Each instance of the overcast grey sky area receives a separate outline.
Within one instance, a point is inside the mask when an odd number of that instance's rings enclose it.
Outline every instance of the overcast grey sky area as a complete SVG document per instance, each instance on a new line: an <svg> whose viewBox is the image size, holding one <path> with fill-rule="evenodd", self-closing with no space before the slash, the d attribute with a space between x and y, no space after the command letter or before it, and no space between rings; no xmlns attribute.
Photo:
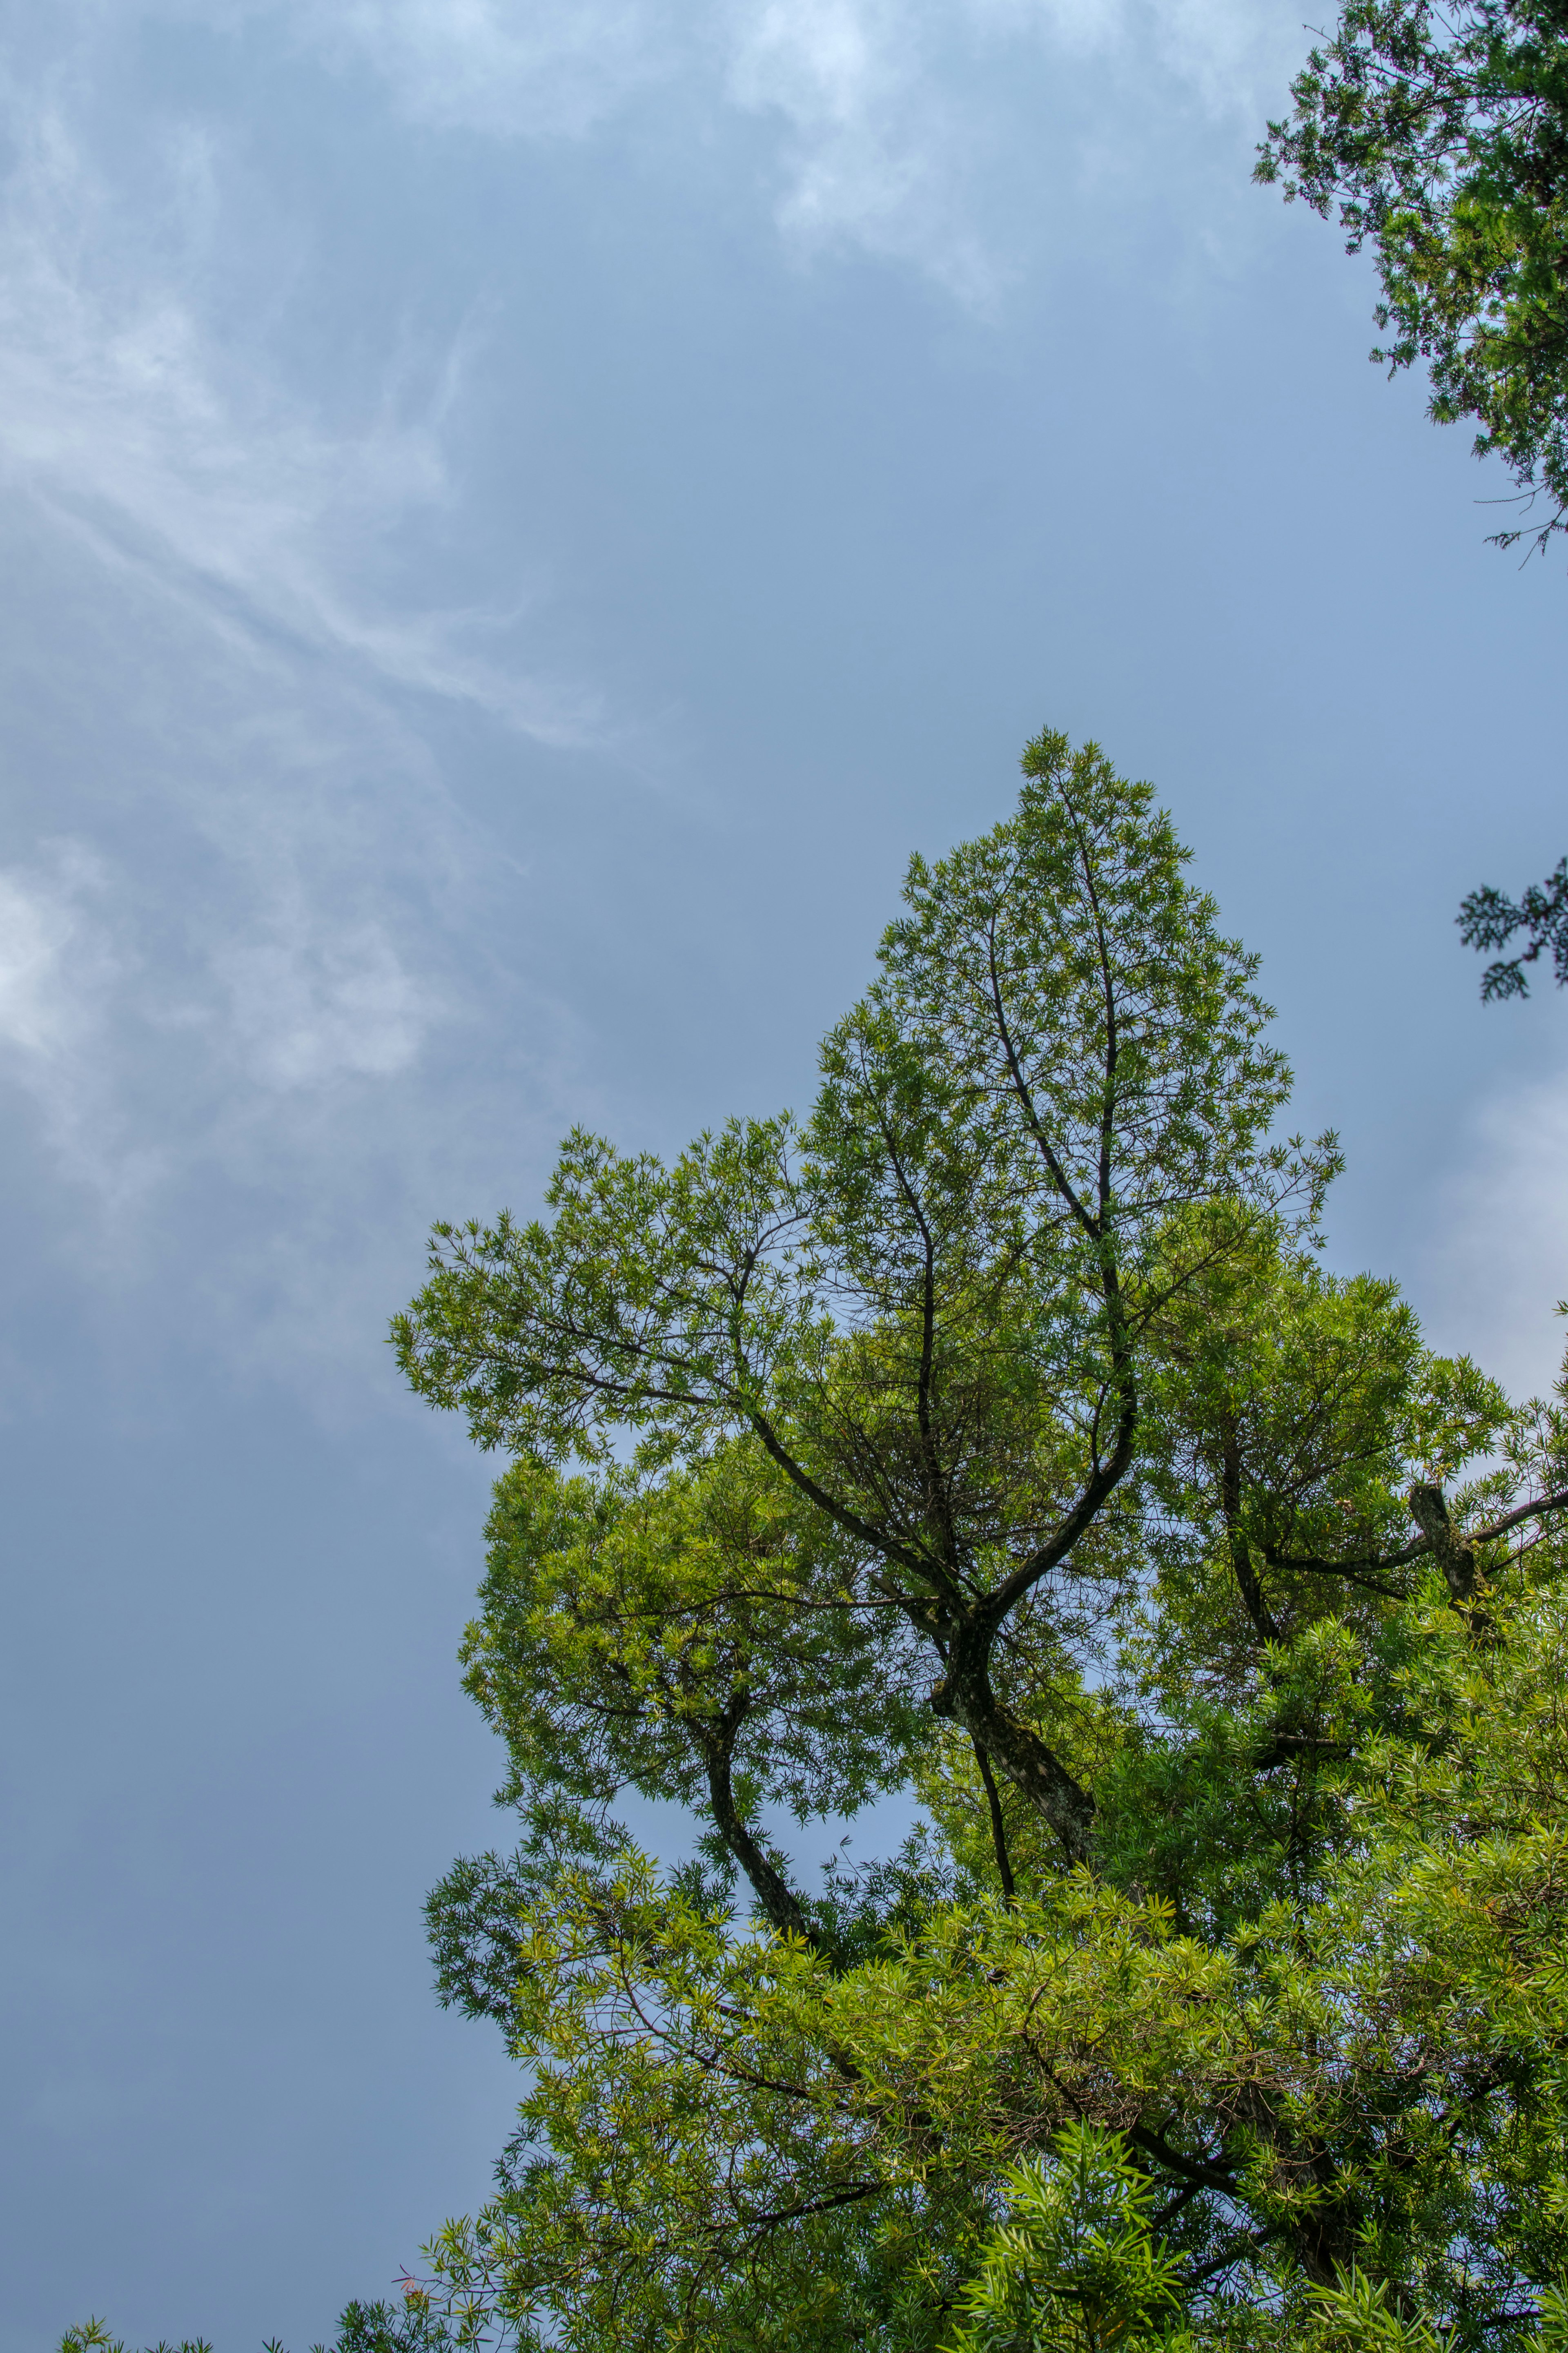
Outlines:
<svg viewBox="0 0 1568 2353"><path fill-rule="evenodd" d="M1259 951L1304 1129L1340 1128L1350 1163L1330 1205L1330 1262L1398 1274L1431 1332L1528 1394L1553 1375L1568 1277L1568 997L1484 1008L1453 916L1466 889L1540 878L1568 848L1563 658L1568 571L1489 548L1509 484L1426 419L1424 385L1369 366L1374 282L1330 227L1248 183L1253 147L1310 45L1296 0L0 0L0 776L3 1596L3 2353L37 2353L93 2312L137 2344L200 2333L225 2353L325 2339L347 2298L380 2295L443 2220L481 2201L517 2096L493 2032L437 2009L419 1906L452 1856L505 1838L489 1800L500 1764L457 1677L492 1465L398 1388L384 1327L418 1283L432 1219L534 1206L573 1121L661 1152L727 1115L808 1103L818 1035L862 987L911 850L938 853L1008 810L1025 737L1058 724L1156 785L1228 923Z"/></svg>

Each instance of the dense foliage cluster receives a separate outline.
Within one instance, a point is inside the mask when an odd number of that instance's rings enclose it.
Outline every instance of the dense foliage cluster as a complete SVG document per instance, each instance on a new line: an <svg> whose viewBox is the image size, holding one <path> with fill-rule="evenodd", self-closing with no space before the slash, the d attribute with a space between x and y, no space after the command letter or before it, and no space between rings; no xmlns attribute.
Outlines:
<svg viewBox="0 0 1568 2353"><path fill-rule="evenodd" d="M395 1332L408 1378L502 1455L466 1683L505 1745L516 1848L458 1861L427 1906L441 1998L500 2026L527 2086L491 2204L440 2233L399 2302L350 2306L335 2353L563 2348L563 2353L1223 2353L1568 2349L1568 1391L1520 1409L1471 1364L1434 1355L1393 1282L1325 1271L1315 1226L1337 1146L1277 1135L1289 1085L1247 954L1224 935L1150 789L1050 733L1028 745L1016 814L933 866L916 859L870 988L826 1039L811 1115L732 1123L668 1164L578 1133L565 1145L541 1219L437 1229L427 1282ZM917 1826L892 1855L805 1883L784 1850L789 1822L850 1818L895 1798ZM696 1843L673 1867L641 1851L616 1815L629 1796L683 1810ZM65 2348L121 2349L93 2323Z"/></svg>
<svg viewBox="0 0 1568 2353"><path fill-rule="evenodd" d="M528 2074L519 2128L485 2213L446 2231L404 2309L359 2314L354 2353L416 2353L430 2343L1009 2353L1033 2348L1564 2345L1568 2251L1568 1587L1552 1511L1568 1500L1568 1398L1520 1411L1469 1363L1434 1356L1393 1283L1325 1272L1312 1231L1336 1147L1276 1137L1288 1085L1247 955L1223 934L1147 790L1051 733L1029 745L1016 814L934 866L916 860L870 989L826 1039L811 1116L732 1123L669 1165L574 1135L538 1220L438 1229L428 1282L395 1333L413 1385L502 1452L480 1610L464 1646L468 1688L507 1745L518 1848L458 1862L429 1905L442 1996L497 2022ZM780 1846L789 1819L849 1816L901 1791L921 1826L893 1857L805 1886ZM689 1862L661 1868L615 1819L626 1792L686 1808L700 1832Z"/></svg>
<svg viewBox="0 0 1568 2353"><path fill-rule="evenodd" d="M1568 522L1568 8L1563 0L1467 0L1443 10L1427 0L1349 0L1331 39L1314 50L1292 87L1292 117L1270 124L1257 171L1326 216L1336 207L1352 251L1371 240L1384 289L1377 322L1393 335L1373 355L1398 370L1424 358L1430 369L1433 417L1440 421L1476 420L1478 454L1497 453L1511 470L1527 504L1543 497L1545 516L1497 534L1508 545L1530 527L1542 543Z"/></svg>

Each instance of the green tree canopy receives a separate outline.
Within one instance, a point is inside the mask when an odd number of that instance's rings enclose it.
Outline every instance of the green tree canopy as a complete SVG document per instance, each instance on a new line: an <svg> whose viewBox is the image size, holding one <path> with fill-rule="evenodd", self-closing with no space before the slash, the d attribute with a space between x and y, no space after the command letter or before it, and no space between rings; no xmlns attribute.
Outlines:
<svg viewBox="0 0 1568 2353"><path fill-rule="evenodd" d="M1016 812L934 865L916 859L867 995L827 1036L810 1115L731 1123L668 1163L574 1134L538 1218L437 1228L427 1282L395 1331L413 1386L503 1453L480 1612L464 1645L469 1687L507 1745L517 1850L459 1862L428 1906L443 1997L497 2021L529 2075L519 2130L486 2213L444 2232L404 2327L578 2348L1035 2348L1558 2345L1568 2245L1568 1844L1563 1721L1568 1609L1555 1512L1568 1500L1568 1399L1520 1410L1470 1363L1435 1356L1392 1282L1325 1271L1314 1229L1337 1147L1278 1135L1289 1083L1247 953L1223 934L1151 791L1052 733L1029 745ZM919 1808L901 1851L807 1887L785 1851L789 1818L851 1816L889 1791ZM674 1869L639 1852L615 1814L627 1792L687 1808L697 1851Z"/></svg>
<svg viewBox="0 0 1568 2353"><path fill-rule="evenodd" d="M1377 323L1393 333L1373 354L1395 372L1423 358L1429 366L1435 420L1474 419L1477 454L1497 453L1511 470L1527 508L1543 499L1544 514L1496 534L1505 546L1531 529L1541 545L1568 522L1568 9L1562 0L1465 0L1443 9L1426 0L1349 0L1331 38L1314 49L1292 86L1292 116L1269 124L1256 174L1327 216L1336 209L1352 252L1371 240L1384 291Z"/></svg>
<svg viewBox="0 0 1568 2353"><path fill-rule="evenodd" d="M886 1603L932 1657L934 1710L959 1724L1045 1818L1068 1860L1088 1856L1094 1802L1068 1757L1073 1732L1009 1704L995 1678L998 1655L1022 1642L1037 1666L1105 1614L1133 1572L1135 1516L1119 1503L1136 1459L1142 1367L1152 1330L1208 1271L1310 1225L1334 1160L1331 1138L1312 1150L1269 1141L1289 1081L1251 983L1256 963L1222 934L1148 788L1117 778L1100 752L1045 734L1028 748L1018 814L931 869L916 860L870 990L824 1043L822 1090L811 1118L734 1122L667 1166L580 1133L569 1139L547 1197L552 1220L437 1229L428 1283L395 1329L400 1359L416 1391L466 1411L476 1439L541 1461L609 1465L623 1442L656 1475L679 1464L710 1477L716 1450L743 1433L835 1537L851 1607Z"/></svg>
<svg viewBox="0 0 1568 2353"><path fill-rule="evenodd" d="M445 2228L401 2304L351 2306L337 2353L450 2353L454 2346L662 2353L1306 2353L1568 2348L1568 1396L1518 1409L1470 1362L1434 1355L1393 1282L1324 1270L1314 1227L1337 1147L1279 1138L1289 1083L1247 953L1223 934L1151 791L1052 733L1029 745L1016 813L933 865L916 860L867 995L827 1036L810 1114L731 1124L669 1162L570 1137L539 1219L437 1228L426 1284L395 1329L408 1377L501 1455L479 1610L462 1651L468 1688L505 1744L516 1847L457 1862L427 1905L441 1998L497 2022L526 2076L518 2127L484 2212ZM897 1851L807 1883L789 1852L792 1823L853 1817L896 1794L917 1826ZM672 1865L640 1851L618 1816L634 1798L685 1810L692 1851Z"/></svg>

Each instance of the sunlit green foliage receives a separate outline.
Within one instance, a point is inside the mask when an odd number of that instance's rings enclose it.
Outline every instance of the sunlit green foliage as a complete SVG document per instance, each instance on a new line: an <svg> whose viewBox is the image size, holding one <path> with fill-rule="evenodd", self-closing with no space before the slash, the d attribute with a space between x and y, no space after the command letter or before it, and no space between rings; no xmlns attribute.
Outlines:
<svg viewBox="0 0 1568 2353"><path fill-rule="evenodd" d="M709 1478L715 1450L743 1434L836 1533L851 1599L924 1643L941 1683L934 1702L1027 1793L1070 1858L1088 1854L1093 1802L1070 1765L1071 1725L1042 1730L1007 1699L1005 1672L1016 1653L1045 1693L1137 1572L1136 1514L1121 1498L1137 1453L1140 1361L1152 1329L1206 1270L1310 1229L1334 1154L1270 1139L1289 1080L1251 982L1256 962L1217 931L1213 903L1188 885L1170 822L1096 750L1046 734L1027 748L1018 814L933 867L911 865L904 916L883 938L878 979L822 1049L823 1086L812 1118L734 1122L667 1166L578 1133L569 1140L547 1197L551 1220L438 1228L426 1288L395 1327L401 1362L420 1394L464 1410L479 1440L544 1464L574 1456L602 1472L634 1444L640 1470Z"/></svg>
<svg viewBox="0 0 1568 2353"><path fill-rule="evenodd" d="M812 1116L731 1125L668 1166L580 1135L567 1145L543 1222L439 1229L428 1283L396 1334L414 1386L515 1457L498 1486L489 1573L465 1651L470 1687L508 1744L522 1844L456 1867L430 1905L444 1996L498 2020L530 2080L494 2204L432 2250L431 2309L574 2347L982 2348L1546 2344L1568 2248L1565 1683L1568 1616L1553 1519L1566 1473L1561 1407L1520 1413L1471 1364L1434 1356L1394 1284L1323 1271L1312 1228L1336 1151L1272 1140L1288 1082L1243 951L1223 938L1149 792L1048 734L1028 748L1017 815L932 867L917 860L868 996L828 1036ZM923 1827L890 1859L806 1890L768 1832L898 1788L920 1801ZM696 1859L671 1873L640 1852L611 1813L625 1791L685 1804L703 1826Z"/></svg>
<svg viewBox="0 0 1568 2353"><path fill-rule="evenodd" d="M401 2309L353 2307L341 2353L431 2353L445 2345L638 2353L1342 2353L1393 2347L1568 2352L1568 1396L1520 1410L1469 1363L1435 1356L1392 1282L1325 1272L1312 1229L1335 1149L1274 1140L1288 1083L1247 958L1185 881L1169 823L1097 753L1047 735L1029 747L1016 816L911 878L871 990L827 1039L812 1115L732 1125L668 1166L573 1137L540 1221L439 1229L428 1283L396 1330L409 1377L504 1451L479 1612L463 1645L468 1687L506 1745L516 1852L460 1860L429 1900L441 1997L497 2022L525 2074L520 2122L485 2211L442 2232ZM793 1821L858 1813L898 1791L920 1822L895 1853L806 1886L786 1852ZM616 1818L638 1800L684 1808L696 1851L663 1865Z"/></svg>

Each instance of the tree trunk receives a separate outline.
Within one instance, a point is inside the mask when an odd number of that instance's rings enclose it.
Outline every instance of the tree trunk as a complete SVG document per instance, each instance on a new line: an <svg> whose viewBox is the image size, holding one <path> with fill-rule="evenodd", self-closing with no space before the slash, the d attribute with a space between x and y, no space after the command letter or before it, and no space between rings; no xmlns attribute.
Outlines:
<svg viewBox="0 0 1568 2353"><path fill-rule="evenodd" d="M799 1900L765 1855L747 1826L734 1799L728 1749L713 1748L706 1758L713 1819L724 1843L752 1885L763 1914L777 1930L812 1940L812 1930Z"/></svg>
<svg viewBox="0 0 1568 2353"><path fill-rule="evenodd" d="M991 1688L988 1669L991 1633L961 1627L950 1637L946 1655L947 1672L931 1693L933 1712L957 1721L1057 1833L1074 1864L1089 1861L1095 1809L1093 1799L1034 1732L1006 1714Z"/></svg>

